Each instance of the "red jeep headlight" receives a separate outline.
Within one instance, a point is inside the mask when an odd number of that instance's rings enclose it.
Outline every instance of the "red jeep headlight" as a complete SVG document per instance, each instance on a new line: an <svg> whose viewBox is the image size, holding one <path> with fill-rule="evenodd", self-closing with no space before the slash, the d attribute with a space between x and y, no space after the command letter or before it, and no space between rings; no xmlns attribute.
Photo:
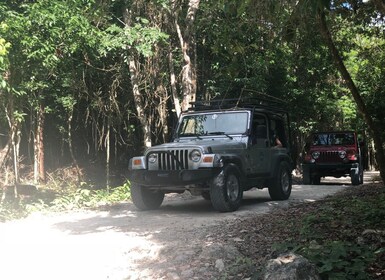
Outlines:
<svg viewBox="0 0 385 280"><path fill-rule="evenodd" d="M342 150L338 152L340 158L343 159L346 157L346 151Z"/></svg>
<svg viewBox="0 0 385 280"><path fill-rule="evenodd" d="M312 154L312 156L314 159L318 159L320 155L320 152L316 151L315 150Z"/></svg>

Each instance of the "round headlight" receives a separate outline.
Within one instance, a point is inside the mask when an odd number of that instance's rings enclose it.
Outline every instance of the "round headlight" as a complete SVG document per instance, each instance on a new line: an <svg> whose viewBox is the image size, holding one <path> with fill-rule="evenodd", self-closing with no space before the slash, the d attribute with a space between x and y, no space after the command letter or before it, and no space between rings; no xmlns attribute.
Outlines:
<svg viewBox="0 0 385 280"><path fill-rule="evenodd" d="M320 155L320 152L316 151L312 153L312 156L314 159L318 159Z"/></svg>
<svg viewBox="0 0 385 280"><path fill-rule="evenodd" d="M149 164L150 163L155 163L157 160L157 155L155 154L150 154L148 157Z"/></svg>
<svg viewBox="0 0 385 280"><path fill-rule="evenodd" d="M191 161L196 162L200 161L202 155L200 151L201 150L194 150L190 152L189 157Z"/></svg>
<svg viewBox="0 0 385 280"><path fill-rule="evenodd" d="M343 159L346 157L346 151L339 151L338 153L340 158Z"/></svg>

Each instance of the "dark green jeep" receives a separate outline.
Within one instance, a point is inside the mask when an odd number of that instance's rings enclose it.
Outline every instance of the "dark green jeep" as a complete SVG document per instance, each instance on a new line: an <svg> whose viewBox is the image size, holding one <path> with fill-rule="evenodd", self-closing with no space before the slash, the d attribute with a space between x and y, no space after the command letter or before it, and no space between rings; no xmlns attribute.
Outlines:
<svg viewBox="0 0 385 280"><path fill-rule="evenodd" d="M143 155L130 159L128 177L131 183L131 194L134 205L141 210L155 209L160 206L166 193L181 193L188 189L193 195L200 195L204 198L210 200L215 209L222 212L234 211L239 208L244 192L253 188L268 188L270 196L273 200L287 200L291 194L292 182L291 176L293 165L290 155L288 114L275 102L258 99L250 99L246 101L228 100L201 102L195 102L191 110L182 113L171 142L149 148Z"/></svg>

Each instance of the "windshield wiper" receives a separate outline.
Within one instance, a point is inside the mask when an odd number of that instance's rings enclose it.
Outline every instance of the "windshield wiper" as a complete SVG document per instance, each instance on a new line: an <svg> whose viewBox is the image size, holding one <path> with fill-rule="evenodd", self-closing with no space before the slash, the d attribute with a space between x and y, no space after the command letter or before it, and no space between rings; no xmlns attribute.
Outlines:
<svg viewBox="0 0 385 280"><path fill-rule="evenodd" d="M224 132L220 131L216 131L218 132L208 132L207 135L224 135L231 139L232 139L234 138L230 136Z"/></svg>

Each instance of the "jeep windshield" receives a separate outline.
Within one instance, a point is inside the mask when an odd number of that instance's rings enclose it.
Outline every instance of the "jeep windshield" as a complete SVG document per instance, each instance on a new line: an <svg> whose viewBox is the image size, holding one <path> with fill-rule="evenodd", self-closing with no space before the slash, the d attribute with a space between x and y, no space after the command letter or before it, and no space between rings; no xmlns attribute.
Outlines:
<svg viewBox="0 0 385 280"><path fill-rule="evenodd" d="M177 137L196 137L214 135L223 135L227 136L231 134L246 134L248 126L249 113L245 111L242 112L223 112L207 113L203 113L188 115L184 116L182 120L178 130Z"/></svg>
<svg viewBox="0 0 385 280"><path fill-rule="evenodd" d="M312 145L315 146L322 146L349 145L353 145L355 144L354 135L353 133L324 133L320 134L316 134L313 136L313 140Z"/></svg>

